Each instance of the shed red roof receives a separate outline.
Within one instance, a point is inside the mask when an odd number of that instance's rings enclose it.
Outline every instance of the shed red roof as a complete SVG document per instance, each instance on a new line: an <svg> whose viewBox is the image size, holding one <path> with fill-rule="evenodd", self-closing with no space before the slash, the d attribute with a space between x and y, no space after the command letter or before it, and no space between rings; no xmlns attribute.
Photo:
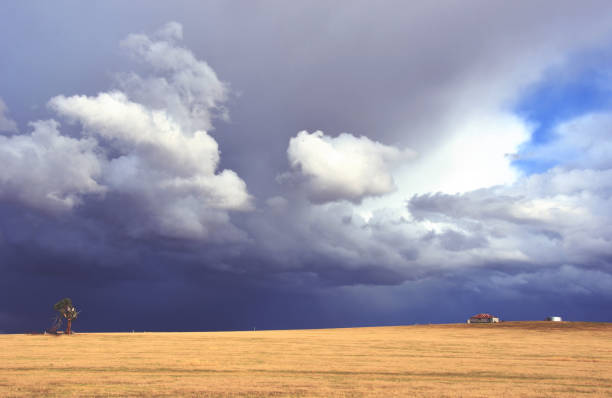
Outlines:
<svg viewBox="0 0 612 398"><path fill-rule="evenodd" d="M493 316L489 314L484 313L480 313L480 314L475 315L470 318L473 319L489 319L493 318Z"/></svg>

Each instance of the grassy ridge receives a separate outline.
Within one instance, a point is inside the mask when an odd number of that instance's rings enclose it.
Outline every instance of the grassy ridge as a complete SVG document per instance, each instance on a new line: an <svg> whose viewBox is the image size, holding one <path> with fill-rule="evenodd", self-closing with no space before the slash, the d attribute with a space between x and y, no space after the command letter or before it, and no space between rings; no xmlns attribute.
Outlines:
<svg viewBox="0 0 612 398"><path fill-rule="evenodd" d="M17 335L0 335L0 396L5 397L77 397L88 396L111 397L244 397L284 396L357 397L363 396L396 397L414 396L445 397L541 397L612 396L612 324L600 323L508 322L496 325L424 325L416 326L313 330L195 333L143 333L81 334L61 337Z"/></svg>

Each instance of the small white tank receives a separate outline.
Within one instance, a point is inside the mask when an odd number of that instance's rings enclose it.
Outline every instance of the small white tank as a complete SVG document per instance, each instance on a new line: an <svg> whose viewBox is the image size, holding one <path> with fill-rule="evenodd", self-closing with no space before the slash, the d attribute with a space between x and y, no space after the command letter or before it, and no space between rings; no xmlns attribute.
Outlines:
<svg viewBox="0 0 612 398"><path fill-rule="evenodd" d="M561 322L562 320L563 319L559 316L551 316L547 317L548 322L549 321L556 322Z"/></svg>

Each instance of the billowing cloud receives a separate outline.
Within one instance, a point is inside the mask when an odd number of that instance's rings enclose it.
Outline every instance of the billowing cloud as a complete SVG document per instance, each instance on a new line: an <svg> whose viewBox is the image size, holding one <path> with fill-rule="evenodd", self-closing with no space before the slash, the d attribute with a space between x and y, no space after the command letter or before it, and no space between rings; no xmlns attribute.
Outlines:
<svg viewBox="0 0 612 398"><path fill-rule="evenodd" d="M58 130L58 123L52 120L30 123L32 130L29 134L6 136L0 136L0 158L2 162L0 169L0 199L26 203L30 206L52 212L67 210L81 203L83 196L89 194L102 194L106 188L97 181L102 174L103 162L96 152L97 141L90 138L77 139L62 135Z"/></svg>
<svg viewBox="0 0 612 398"><path fill-rule="evenodd" d="M211 237L207 225L214 210L248 210L251 206L245 183L232 170L224 170L216 174L219 157L219 150L216 141L203 130L192 132L184 131L174 120L168 110L152 110L142 105L131 101L121 92L102 93L95 97L78 96L68 97L58 96L50 100L49 104L58 114L81 123L85 133L105 141L107 149L113 150L113 158L109 159L102 178L105 184L112 192L126 194L151 208L151 215L157 222L159 233L177 237Z"/></svg>
<svg viewBox="0 0 612 398"><path fill-rule="evenodd" d="M392 175L392 169L398 162L414 157L414 152L410 150L402 150L371 140L365 136L357 137L350 134L344 133L336 137L331 137L318 130L312 133L301 131L294 137L290 139L287 154L290 165L294 172L293 176L304 177L303 185L308 197L315 202L328 202L340 200L348 200L356 203L368 196L380 196L394 191L396 187Z"/></svg>
<svg viewBox="0 0 612 398"><path fill-rule="evenodd" d="M212 112L226 96L226 89L209 66L198 60L187 50L174 45L174 40L181 38L181 25L171 22L156 34L167 40L153 41L144 35L131 35L123 42L124 46L138 55L155 71L169 76L143 78L131 73L129 82L123 80L128 91L111 91L92 96L56 96L49 101L49 107L69 122L81 124L83 138L77 139L61 134L56 121L36 122L32 135L18 135L2 139L0 149L9 160L9 167L0 171L3 196L19 200L36 207L69 209L81 203L85 194L105 192L107 197L120 196L139 209L145 209L142 219L132 220L126 227L133 236L156 234L176 238L218 240L242 239L244 235L230 223L227 211L243 211L251 209L251 199L244 181L232 170L217 171L220 158L218 144L203 128L210 127ZM141 103L129 97L147 99Z"/></svg>
<svg viewBox="0 0 612 398"><path fill-rule="evenodd" d="M0 100L0 132L17 132L17 126L16 122L8 117L7 112L8 114L8 109L5 103L1 97Z"/></svg>
<svg viewBox="0 0 612 398"><path fill-rule="evenodd" d="M176 44L182 37L182 25L176 22L170 22L162 27L152 38L143 34L131 34L121 42L121 46L136 59L144 63L154 74L143 76L133 73L120 75L119 80L120 86L136 101L153 109L167 109L176 123L188 131L213 129L212 120L215 116L227 117L227 112L223 105L227 98L229 90L226 84L219 80L214 70L205 62L197 59L191 51Z"/></svg>

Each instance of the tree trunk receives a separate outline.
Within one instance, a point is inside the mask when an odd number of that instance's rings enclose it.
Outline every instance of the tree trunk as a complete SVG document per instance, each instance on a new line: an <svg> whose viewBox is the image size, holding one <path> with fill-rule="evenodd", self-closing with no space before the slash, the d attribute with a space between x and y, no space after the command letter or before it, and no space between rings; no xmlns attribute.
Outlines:
<svg viewBox="0 0 612 398"><path fill-rule="evenodd" d="M71 334L71 321L69 318L67 321L67 327L66 334Z"/></svg>

